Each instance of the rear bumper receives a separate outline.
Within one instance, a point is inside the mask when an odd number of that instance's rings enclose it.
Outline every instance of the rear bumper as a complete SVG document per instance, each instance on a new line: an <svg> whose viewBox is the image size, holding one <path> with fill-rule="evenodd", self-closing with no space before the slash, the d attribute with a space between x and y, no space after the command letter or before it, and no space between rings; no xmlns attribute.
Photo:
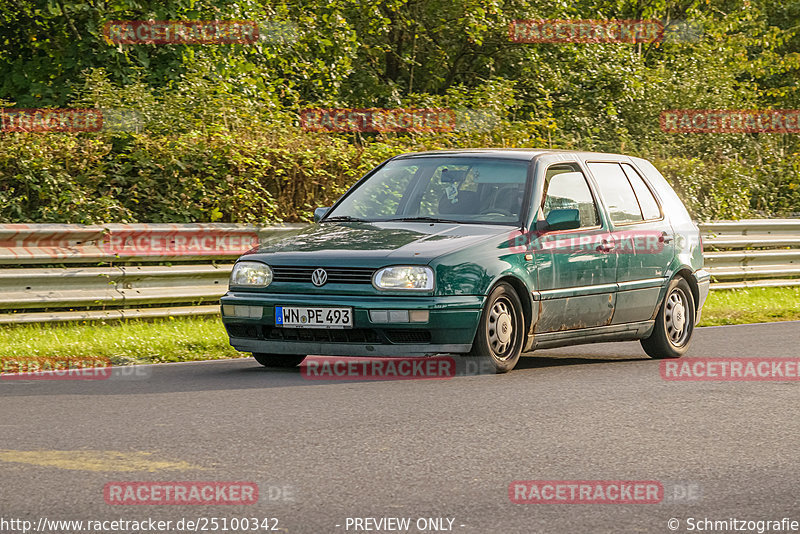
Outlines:
<svg viewBox="0 0 800 534"><path fill-rule="evenodd" d="M702 313L702 309L710 291L710 273L704 269L695 270L694 276L698 286L699 294L695 324L695 325L699 324Z"/></svg>
<svg viewBox="0 0 800 534"><path fill-rule="evenodd" d="M221 300L222 306L231 305L256 307L261 309L261 319L223 315L223 322L228 332L231 345L239 351L278 354L290 354L381 357L406 357L429 356L444 353L464 353L470 350L484 302L484 297L473 296L408 297L275 294L237 292L226 294ZM353 327L349 329L315 329L278 327L275 323L275 306L353 307ZM369 310L428 310L430 320L420 323L372 323Z"/></svg>

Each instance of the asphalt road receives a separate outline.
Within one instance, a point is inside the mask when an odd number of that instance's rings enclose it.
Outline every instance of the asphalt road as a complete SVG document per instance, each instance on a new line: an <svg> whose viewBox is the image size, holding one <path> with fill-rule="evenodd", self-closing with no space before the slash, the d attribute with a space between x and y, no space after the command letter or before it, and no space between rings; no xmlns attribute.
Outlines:
<svg viewBox="0 0 800 534"><path fill-rule="evenodd" d="M348 528L347 518L407 517L412 519L408 532L418 532L415 521L420 518L449 518L455 533L551 533L688 532L688 519L800 520L799 382L674 382L661 379L659 362L647 359L637 343L615 343L541 351L507 375L460 376L447 380L309 382L298 370L266 370L250 359L139 367L135 378L94 381L0 381L0 532L21 532L5 519L113 520L225 518L244 517L277 518L280 532L303 533L390 532ZM544 480L653 480L662 482L668 501L657 504L513 504L507 492L512 480ZM103 486L114 481L245 481L259 484L260 502L250 505L109 505L104 499ZM800 357L800 322L699 329L688 357ZM667 528L671 517L680 521L677 531Z"/></svg>

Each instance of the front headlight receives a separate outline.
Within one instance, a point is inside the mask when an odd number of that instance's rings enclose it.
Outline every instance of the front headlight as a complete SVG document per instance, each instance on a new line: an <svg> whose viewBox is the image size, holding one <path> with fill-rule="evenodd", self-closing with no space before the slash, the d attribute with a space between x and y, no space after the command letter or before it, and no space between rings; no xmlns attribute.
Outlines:
<svg viewBox="0 0 800 534"><path fill-rule="evenodd" d="M433 270L429 267L419 266L393 266L381 269L376 272L373 278L373 284L376 288L384 290L433 290L434 280Z"/></svg>
<svg viewBox="0 0 800 534"><path fill-rule="evenodd" d="M254 261L240 261L234 265L230 278L230 286L248 286L265 287L269 285L273 278L272 270L268 265Z"/></svg>

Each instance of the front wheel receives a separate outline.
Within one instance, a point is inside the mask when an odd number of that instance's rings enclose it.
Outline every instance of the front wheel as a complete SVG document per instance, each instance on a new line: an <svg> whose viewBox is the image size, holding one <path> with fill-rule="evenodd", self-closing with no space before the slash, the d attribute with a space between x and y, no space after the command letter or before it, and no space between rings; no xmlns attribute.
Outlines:
<svg viewBox="0 0 800 534"><path fill-rule="evenodd" d="M306 355L291 355L277 354L257 353L253 353L253 356L257 362L266 367L287 368L292 368L297 366L305 359Z"/></svg>
<svg viewBox="0 0 800 534"><path fill-rule="evenodd" d="M669 285L664 300L656 317L654 329L650 336L641 340L642 347L649 356L656 359L673 358L680 358L687 350L693 333L695 318L695 311L694 300L688 282L680 276L672 280Z"/></svg>
<svg viewBox="0 0 800 534"><path fill-rule="evenodd" d="M522 311L522 304L514 289L508 283L499 283L490 294L483 311L473 345L468 357L477 359L482 367L486 368L489 372L504 373L513 369L518 362L522 349L524 337L524 319Z"/></svg>

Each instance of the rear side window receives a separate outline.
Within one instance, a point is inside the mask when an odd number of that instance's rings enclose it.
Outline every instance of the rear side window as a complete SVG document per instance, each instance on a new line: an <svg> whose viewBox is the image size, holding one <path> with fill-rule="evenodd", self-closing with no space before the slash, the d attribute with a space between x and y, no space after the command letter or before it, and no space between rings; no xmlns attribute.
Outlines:
<svg viewBox="0 0 800 534"><path fill-rule="evenodd" d="M621 165L631 184L636 194L643 216L645 220L659 219L662 215L657 201L651 191L645 183L643 179L633 167L624 163Z"/></svg>
<svg viewBox="0 0 800 534"><path fill-rule="evenodd" d="M585 177L577 168L570 165L557 165L548 168L545 175L545 192L542 212L545 219L552 209L578 209L580 213L581 227L591 227L598 226L600 222L595 202Z"/></svg>
<svg viewBox="0 0 800 534"><path fill-rule="evenodd" d="M599 189L608 209L611 221L616 224L640 222L644 219L635 193L627 177L618 163L595 163L587 164L597 181Z"/></svg>

